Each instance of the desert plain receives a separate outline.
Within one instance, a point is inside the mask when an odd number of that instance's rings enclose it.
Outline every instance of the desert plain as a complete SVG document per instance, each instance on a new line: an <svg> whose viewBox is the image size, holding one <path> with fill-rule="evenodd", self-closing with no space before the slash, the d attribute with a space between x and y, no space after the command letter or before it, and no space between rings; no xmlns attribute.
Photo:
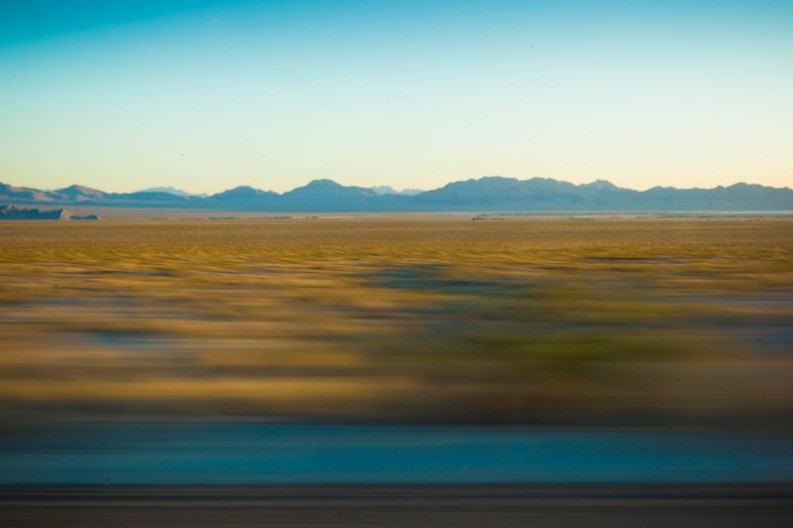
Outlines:
<svg viewBox="0 0 793 528"><path fill-rule="evenodd" d="M282 218L135 220L119 218L98 222L6 222L0 225L0 409L5 428L21 422L79 417L276 420L337 422L644 426L787 427L793 401L793 219L786 217L622 217L618 216L536 217L441 215L296 215Z"/></svg>

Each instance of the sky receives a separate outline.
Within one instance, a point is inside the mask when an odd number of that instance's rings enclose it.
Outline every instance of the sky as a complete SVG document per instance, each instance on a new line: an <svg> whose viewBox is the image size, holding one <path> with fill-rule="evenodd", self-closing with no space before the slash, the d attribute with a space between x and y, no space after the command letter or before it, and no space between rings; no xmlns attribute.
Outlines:
<svg viewBox="0 0 793 528"><path fill-rule="evenodd" d="M742 181L780 187L793 184L793 1L751 1L397 0L275 1L143 0L0 0L0 182L52 190L77 183L119 193L166 184L197 193L213 193L242 184L282 192L323 177L348 185L430 189L454 181L491 175L519 178L548 177L580 184L603 178L623 187L646 189L654 186L711 187Z"/></svg>

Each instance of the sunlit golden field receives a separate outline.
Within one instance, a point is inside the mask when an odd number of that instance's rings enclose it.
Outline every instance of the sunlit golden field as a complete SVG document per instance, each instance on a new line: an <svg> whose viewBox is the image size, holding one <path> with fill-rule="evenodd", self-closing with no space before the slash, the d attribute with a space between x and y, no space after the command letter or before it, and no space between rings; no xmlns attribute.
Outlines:
<svg viewBox="0 0 793 528"><path fill-rule="evenodd" d="M0 412L6 421L73 416L234 418L588 425L786 425L793 402L793 218L712 219L518 218L472 222L470 217L324 217L319 219L123 221L91 223L7 222L0 224Z"/></svg>

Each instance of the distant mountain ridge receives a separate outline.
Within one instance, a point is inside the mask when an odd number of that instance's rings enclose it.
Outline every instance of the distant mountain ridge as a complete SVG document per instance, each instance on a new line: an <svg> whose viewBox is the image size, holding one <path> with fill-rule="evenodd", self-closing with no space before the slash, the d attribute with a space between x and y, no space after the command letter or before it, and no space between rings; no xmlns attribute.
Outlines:
<svg viewBox="0 0 793 528"><path fill-rule="evenodd" d="M171 186L166 186L162 187L153 187L141 190L137 192L159 192L172 194L178 196L184 197L197 196L207 196L205 195L193 195L193 194Z"/></svg>
<svg viewBox="0 0 793 528"><path fill-rule="evenodd" d="M381 186L370 187L370 189L379 195L393 194L400 195L406 195L410 196L418 194L425 191L418 189L406 188L401 190L397 190L392 187L385 185L379 185Z"/></svg>
<svg viewBox="0 0 793 528"><path fill-rule="evenodd" d="M315 212L478 211L793 211L793 190L787 187L777 188L754 184L738 183L727 187L680 189L669 187L656 187L643 191L622 188L604 180L579 185L547 178L518 179L495 176L452 182L440 188L416 193L392 193L384 186L372 188L341 185L329 179L319 179L281 194L248 186L240 186L208 196L193 195L168 187L164 187L129 193L110 193L78 185L52 191L0 184L0 203L59 205L85 205L127 207L179 208L234 211Z"/></svg>

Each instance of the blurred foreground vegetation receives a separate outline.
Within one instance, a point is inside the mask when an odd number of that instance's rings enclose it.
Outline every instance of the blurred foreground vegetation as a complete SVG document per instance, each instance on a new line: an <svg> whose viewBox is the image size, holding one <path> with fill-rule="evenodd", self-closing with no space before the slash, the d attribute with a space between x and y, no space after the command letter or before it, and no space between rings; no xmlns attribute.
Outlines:
<svg viewBox="0 0 793 528"><path fill-rule="evenodd" d="M0 226L0 414L6 421L79 416L232 418L584 425L742 425L786 426L793 404L793 219L565 219L521 218L473 222L459 217L325 217L316 219L254 220L111 221L98 224L7 222Z"/></svg>

